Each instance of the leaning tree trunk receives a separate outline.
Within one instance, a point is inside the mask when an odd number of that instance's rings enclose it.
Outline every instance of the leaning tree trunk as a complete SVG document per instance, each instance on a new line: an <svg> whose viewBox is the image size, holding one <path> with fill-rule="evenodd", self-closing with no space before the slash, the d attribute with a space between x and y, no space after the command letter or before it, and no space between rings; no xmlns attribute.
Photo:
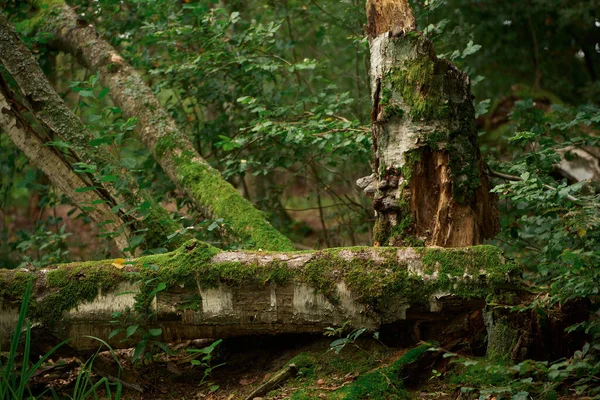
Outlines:
<svg viewBox="0 0 600 400"><path fill-rule="evenodd" d="M407 0L369 0L367 4L368 32L371 53L372 123L373 144L375 151L375 173L357 182L372 198L377 217L374 233L376 243L380 245L412 245L421 244L446 247L456 247L480 244L484 239L493 237L498 229L498 215L495 197L489 193L489 181L483 170L483 162L479 153L469 77L447 61L436 57L432 42L415 30L415 20Z"/></svg>
<svg viewBox="0 0 600 400"><path fill-rule="evenodd" d="M69 152L78 161L96 166L99 172L105 173L114 168L119 168L115 159L104 147L90 147L90 142L96 138L56 93L33 56L4 15L0 14L0 62L18 85L25 103L22 108L27 108L47 132L69 143ZM147 192L138 188L132 176L119 170L118 175L127 185L127 192L118 191L115 185L98 174L92 174L90 184L84 186L91 186L103 204L98 203L100 209L105 206L121 208L108 219L95 221L103 225L104 229L120 227L119 231L107 232L116 238L116 244L121 251L132 246L124 238L130 238L137 232L145 232L145 247L154 248L166 246L174 249L184 241L178 238L169 245L167 238L181 228L171 217ZM83 186L67 188L66 194L80 192ZM80 209L84 212L97 204L93 203ZM71 180L62 183L79 184L81 180ZM58 173L47 168L43 171L48 174ZM140 205L148 209L145 213L140 211ZM110 225L116 219L122 220L118 223ZM51 181L55 181L59 178L50 176ZM77 205L78 199L71 197ZM22 142L16 146L26 144Z"/></svg>
<svg viewBox="0 0 600 400"><path fill-rule="evenodd" d="M65 159L55 148L47 146L21 114L9 94L9 90L0 76L0 130L6 134L26 157L49 178L53 186L65 194L79 209L83 211L97 224L103 223L103 227L106 231L115 233L113 240L116 246L121 250L128 247L128 237L132 235L131 229L119 218L115 216L106 200L97 190L91 191L81 191L76 189L88 186L88 182L84 180L81 174L76 173Z"/></svg>
<svg viewBox="0 0 600 400"><path fill-rule="evenodd" d="M295 250L291 241L276 230L267 222L263 213L257 209L248 201L200 156L187 136L178 129L172 117L161 104L139 74L113 47L100 37L92 25L82 23L70 7L60 0L38 0L34 2L40 6L36 20L52 33L54 43L60 48L73 54L84 66L100 75L102 84L110 88L110 97L123 111L126 116L139 118L135 129L141 141L152 154L167 175L193 203L197 209L216 218L223 218L235 235L261 249L278 251Z"/></svg>

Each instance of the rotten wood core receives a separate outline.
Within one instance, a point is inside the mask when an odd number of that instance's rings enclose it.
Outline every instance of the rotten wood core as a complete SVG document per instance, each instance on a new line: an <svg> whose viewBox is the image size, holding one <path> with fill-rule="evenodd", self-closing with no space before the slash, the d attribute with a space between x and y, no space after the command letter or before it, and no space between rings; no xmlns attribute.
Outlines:
<svg viewBox="0 0 600 400"><path fill-rule="evenodd" d="M371 54L372 132L375 155L373 175L358 180L357 184L372 198L376 217L374 232L375 244L395 246L416 245L448 247L459 247L476 245L495 235L499 229L497 202L496 196L490 193L490 185L478 147L474 110L469 78L448 61L437 59L432 42L414 30L414 17L406 0L369 0L367 4L369 37Z"/></svg>
<svg viewBox="0 0 600 400"><path fill-rule="evenodd" d="M368 0L366 6L367 19L368 23L367 28L367 32L369 36L373 37L390 32L395 36L414 30L416 25L412 10L407 0Z"/></svg>

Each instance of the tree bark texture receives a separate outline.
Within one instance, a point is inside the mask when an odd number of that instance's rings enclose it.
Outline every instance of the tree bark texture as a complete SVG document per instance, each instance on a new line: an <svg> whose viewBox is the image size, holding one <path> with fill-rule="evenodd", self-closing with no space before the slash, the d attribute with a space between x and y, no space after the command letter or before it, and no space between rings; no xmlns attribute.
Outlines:
<svg viewBox="0 0 600 400"><path fill-rule="evenodd" d="M33 277L35 288L29 311L30 318L37 321L59 339L73 338L73 347L86 348L96 345L81 335L89 335L105 339L116 347L131 346L131 341L122 342L124 334L107 339L112 330L135 324L140 324L139 332L149 328L162 328L162 334L155 339L166 341L201 338L222 338L245 335L293 333L322 333L326 327L350 321L351 326L374 330L384 325L414 321L438 321L443 324L459 314L484 308L486 298L519 287L521 271L513 264L507 263L495 247L483 246L457 249L393 248L346 248L307 252L274 253L268 252L225 252L193 239L174 252L131 260L114 260L60 265L36 271L16 270L0 270L0 335L6 342L15 323L26 285ZM115 312L121 313L120 319L113 316Z"/></svg>
<svg viewBox="0 0 600 400"><path fill-rule="evenodd" d="M96 166L98 171L104 171L119 165L113 157L104 147L90 147L90 141L97 139L72 112L54 90L29 50L19 37L4 15L0 14L0 61L17 84L25 100L28 109L47 131L70 143L70 152L79 161ZM130 174L121 172L120 177L126 181L129 191L127 196L120 194L111 183L102 182L101 177L92 175L94 189L107 205L111 207L121 204L130 206L131 210L126 209L119 210L110 220L117 218L122 220L121 226L129 226L123 233L127 236L135 231L146 232L146 244L151 248L169 246L167 236L181 228L172 219L169 214L144 191L139 189ZM145 204L149 205L150 213L143 215L133 207ZM121 251L130 246L120 239L118 246ZM72 191L82 187L72 187ZM117 236L122 233L117 231Z"/></svg>
<svg viewBox="0 0 600 400"><path fill-rule="evenodd" d="M15 105L10 99L9 90L0 77L0 128L35 166L41 170L50 180L55 187L69 197L77 207L88 215L97 224L102 223L102 229L108 232L121 232L112 238L119 249L123 249L129 246L128 239L132 234L130 228L124 224L122 220L112 212L111 207L97 191L79 192L75 189L88 186L88 182L83 179L81 174L75 173L62 155L53 148L45 145L43 141L20 113Z"/></svg>
<svg viewBox="0 0 600 400"><path fill-rule="evenodd" d="M87 68L101 76L101 82L110 89L110 97L122 110L126 116L139 118L136 131L141 141L152 153L167 175L194 204L201 211L216 218L223 218L237 237L252 242L256 248L268 250L285 251L294 250L291 241L273 228L266 220L262 212L258 210L248 201L200 156L189 139L177 127L174 120L162 106L136 70L123 59L113 47L100 37L92 25L81 23L69 6L60 1L52 1L52 8L40 8L42 27L52 33L55 44L62 50L70 52ZM42 6L46 1L38 1Z"/></svg>
<svg viewBox="0 0 600 400"><path fill-rule="evenodd" d="M415 23L407 0L368 0L367 5L369 42L371 53L372 125L376 173L357 182L372 198L376 213L375 240L380 245L420 244L447 247L456 247L480 244L484 239L493 237L498 230L498 215L495 197L489 193L489 181L483 170L483 162L479 152L469 77L447 61L436 57L432 42L414 30Z"/></svg>

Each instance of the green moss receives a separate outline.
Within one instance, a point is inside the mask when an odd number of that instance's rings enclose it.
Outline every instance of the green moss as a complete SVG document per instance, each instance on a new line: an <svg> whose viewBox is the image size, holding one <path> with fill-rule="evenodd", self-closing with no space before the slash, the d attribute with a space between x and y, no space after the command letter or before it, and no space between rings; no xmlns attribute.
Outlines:
<svg viewBox="0 0 600 400"><path fill-rule="evenodd" d="M220 250L208 244L192 239L176 250L170 253L142 257L136 260L135 266L142 268L142 275L148 278L152 278L156 277L158 281L166 283L168 286L176 284L186 286L195 286L198 279L209 280L204 275L209 268L209 263L213 256L220 252ZM217 282L211 282L212 286Z"/></svg>
<svg viewBox="0 0 600 400"><path fill-rule="evenodd" d="M436 70L436 60L423 56L416 57L410 56L416 49L427 45L422 38L404 37L397 43L398 52L407 56L400 57L404 60L401 66L389 69L386 74L382 86L390 99L400 96L409 109L409 115L413 121L443 120L449 117L448 100L444 95L444 71Z"/></svg>
<svg viewBox="0 0 600 400"><path fill-rule="evenodd" d="M374 243L379 246L386 246L389 244L389 240L391 232L391 227L389 221L380 217L377 218L373 227L373 233Z"/></svg>
<svg viewBox="0 0 600 400"><path fill-rule="evenodd" d="M184 299L180 303L176 305L176 309L182 311L189 310L197 312L201 311L202 299L202 298L199 294L195 294L193 295L188 297Z"/></svg>
<svg viewBox="0 0 600 400"><path fill-rule="evenodd" d="M384 307L389 299L399 295L408 299L412 302L426 304L432 294L440 291L454 293L465 298L483 298L506 286L511 275L518 275L520 271L514 264L505 263L500 250L492 246L474 246L476 247L451 249L437 248L416 248L415 251L421 252L424 273L437 276L436 280L423 280L417 275L410 274L407 265L397 262L397 248L380 248L376 250L380 258L377 262L373 261L372 248L354 248L344 249L352 252L352 256L341 257L339 253L343 249L331 249L317 253L293 279L299 280L312 286L325 295L334 305L337 301L336 284L343 280L356 300L376 311L380 306Z"/></svg>
<svg viewBox="0 0 600 400"><path fill-rule="evenodd" d="M121 65L117 63L110 63L106 65L106 68L107 72L111 73L115 73L119 71L121 67Z"/></svg>
<svg viewBox="0 0 600 400"><path fill-rule="evenodd" d="M313 287L328 298L333 304L337 303L336 285L343 280L357 302L376 312L389 306L389 300L401 296L413 303L427 304L432 294L440 291L453 293L464 298L483 298L499 289L504 288L511 275L520 272L513 264L503 262L500 251L492 246L453 249L427 248L414 250L421 253L424 273L438 275L438 279L423 280L419 275L410 273L406 264L397 261L397 248L375 248L361 247L323 250L315 253L303 268L293 268L281 261L247 265L235 262L211 264L211 260L220 250L202 242L191 240L171 253L141 257L131 262L130 267L123 269L115 268L114 263L123 264L123 261L110 260L62 265L47 272L44 296L32 301L32 316L50 324L59 320L64 312L76 308L80 303L94 300L100 292L106 292L121 282L135 281L141 284L137 310L144 311L152 298L148 295L161 282L169 287L175 285L196 290L197 286L212 287L222 284L233 286L245 284L265 285L270 282L280 285L300 282ZM20 300L30 277L29 273L17 271L1 271L0 276L0 302L14 303ZM192 298L180 305L187 310L199 307L201 298Z"/></svg>
<svg viewBox="0 0 600 400"><path fill-rule="evenodd" d="M519 334L518 330L511 326L510 321L506 318L501 318L495 321L494 321L492 326L488 326L488 343L486 356L490 361L503 363L507 363L511 361L511 353L519 338Z"/></svg>
<svg viewBox="0 0 600 400"><path fill-rule="evenodd" d="M298 370L300 376L305 377L303 378L314 376L314 367L317 362L316 358L307 352L304 352L299 354L290 360L287 365L294 364Z"/></svg>
<svg viewBox="0 0 600 400"><path fill-rule="evenodd" d="M62 266L58 269L51 270L46 274L48 295L44 296L41 300L33 302L30 307L30 315L34 318L39 319L47 325L52 326L61 318L64 312L76 308L80 303L92 301L97 297L100 291L107 291L114 287L118 282L123 280L120 271L106 262L98 262L96 263L70 264Z"/></svg>
<svg viewBox="0 0 600 400"><path fill-rule="evenodd" d="M481 180L479 167L478 163L479 153L476 142L474 137L468 136L462 131L455 135L450 135L449 143L447 145L447 149L449 156L449 164L452 182L452 188L454 199L459 203L464 203L474 199L474 193L481 185Z"/></svg>
<svg viewBox="0 0 600 400"><path fill-rule="evenodd" d="M505 262L499 249L493 246L483 245L457 249L428 248L416 249L422 252L422 261L425 273L432 275L437 274L436 286L441 290L448 290L459 296L485 298L496 289L500 289L510 281L511 277L520 273L520 269L514 264Z"/></svg>
<svg viewBox="0 0 600 400"><path fill-rule="evenodd" d="M489 363L485 360L479 360L476 364L472 364L466 367L462 366L459 364L456 365L456 371L451 379L451 383L458 385L463 385L471 387L496 387L500 388L505 386L513 379L514 371L504 365L498 365L491 363Z"/></svg>
<svg viewBox="0 0 600 400"><path fill-rule="evenodd" d="M416 164L421 161L421 152L420 148L415 150L409 151L404 154L404 164L401 170L404 180L403 185L405 186L409 185L412 178L412 174Z"/></svg>
<svg viewBox="0 0 600 400"><path fill-rule="evenodd" d="M388 120L391 118L395 117L401 119L404 115L405 111L404 110L400 105L394 104L386 104L388 105L384 105L383 112L383 119L381 120Z"/></svg>
<svg viewBox="0 0 600 400"><path fill-rule="evenodd" d="M64 0L36 0L32 2L38 9L36 14L30 19L19 22L18 27L19 31L28 34L32 32L39 31L41 26L48 24L49 18L58 15L57 7L65 5Z"/></svg>
<svg viewBox="0 0 600 400"><path fill-rule="evenodd" d="M158 160L162 159L167 152L172 150L176 147L176 143L171 135L161 136L155 147L154 152L157 159Z"/></svg>
<svg viewBox="0 0 600 400"><path fill-rule="evenodd" d="M433 346L432 344L424 344L410 350L403 356L387 367L380 368L372 372L359 376L357 380L345 390L346 394L343 398L347 400L374 399L405 399L409 397L408 391L404 388L402 371L405 366L415 362Z"/></svg>
<svg viewBox="0 0 600 400"><path fill-rule="evenodd" d="M247 241L247 245L258 249L280 251L288 251L295 249L290 240L273 228L267 221L263 213L256 209L249 201L242 197L236 189L224 180L218 172L206 164L202 164L197 161L192 162L184 155L177 159L179 180L184 187L188 188L192 197L198 201L205 207L209 208L212 214L225 220L235 235Z"/></svg>
<svg viewBox="0 0 600 400"><path fill-rule="evenodd" d="M348 382L337 390L322 390L326 387L339 386L343 381L344 376L359 374L367 374L375 368L379 367L384 362L393 357L393 353L374 341L360 338L360 348L350 345L346 346L339 355L327 351L330 343L324 343L298 355L288 362L298 365L299 375L285 384L285 388L281 392L275 391L270 393L266 398L275 398L281 395L290 396L290 389L294 388L290 399L312 399L316 398L333 399L345 399L347 395ZM326 384L317 383L321 378Z"/></svg>
<svg viewBox="0 0 600 400"><path fill-rule="evenodd" d="M429 147L434 150L438 149L438 147L445 148L449 140L449 136L447 132L443 131L436 131L427 135L425 139Z"/></svg>
<svg viewBox="0 0 600 400"><path fill-rule="evenodd" d="M32 277L30 273L23 271L19 271L0 269L0 298L2 304L10 304L15 306L19 306L23 299L26 290Z"/></svg>
<svg viewBox="0 0 600 400"><path fill-rule="evenodd" d="M374 237L377 243L382 246L388 245L395 246L423 246L423 241L414 236L415 231L414 226L413 215L408 198L410 191L408 190L411 184L412 175L416 165L421 160L421 148L404 153L405 161L400 173L402 178L398 189L399 193L397 217L396 224L392 226L391 223L381 217L377 219L374 229ZM394 175L399 172L393 170Z"/></svg>

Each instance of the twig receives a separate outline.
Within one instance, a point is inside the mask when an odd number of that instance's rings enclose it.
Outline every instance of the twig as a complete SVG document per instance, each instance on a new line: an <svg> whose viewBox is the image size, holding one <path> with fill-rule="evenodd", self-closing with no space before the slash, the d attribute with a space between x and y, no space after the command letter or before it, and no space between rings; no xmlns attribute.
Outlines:
<svg viewBox="0 0 600 400"><path fill-rule="evenodd" d="M278 372L265 383L255 390L249 395L246 398L246 400L251 400L257 397L261 397L265 395L279 386L286 381L294 377L298 374L298 369L295 364L289 364Z"/></svg>
<svg viewBox="0 0 600 400"><path fill-rule="evenodd" d="M520 177L512 175L506 174L492 170L490 167L487 167L489 175L492 176L503 179L511 181L523 181ZM579 200L575 197L571 195L566 195L567 199L573 202L579 202ZM543 187L549 190L557 190L556 188L552 186L547 184L543 184Z"/></svg>

